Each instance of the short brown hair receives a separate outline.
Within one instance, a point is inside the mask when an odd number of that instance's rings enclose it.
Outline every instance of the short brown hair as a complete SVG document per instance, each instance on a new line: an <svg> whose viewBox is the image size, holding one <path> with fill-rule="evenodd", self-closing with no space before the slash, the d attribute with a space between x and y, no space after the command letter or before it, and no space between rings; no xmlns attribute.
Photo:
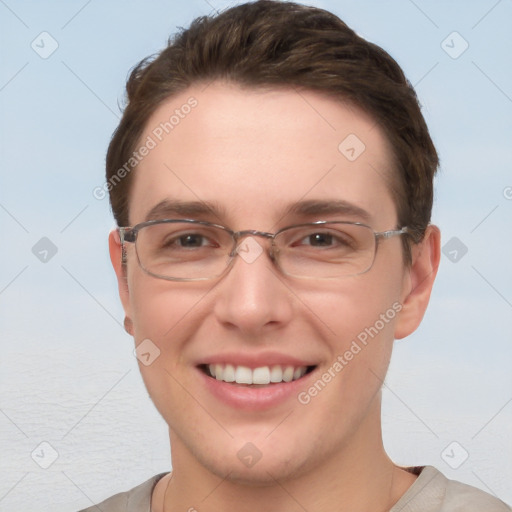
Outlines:
<svg viewBox="0 0 512 512"><path fill-rule="evenodd" d="M414 90L396 61L380 47L361 38L335 15L322 9L272 0L260 0L233 7L215 16L196 18L188 29L183 29L170 39L166 48L155 56L142 60L132 71L126 84L127 102L122 119L111 140L106 157L106 174L113 214L119 226L127 226L129 221L128 205L132 180L131 173L123 173L123 179L113 182L117 172L128 162L140 139L150 116L166 100L196 83L224 80L251 87L268 86L302 88L327 94L342 101L347 101L362 109L381 125L393 151L394 183L391 190L397 209L399 226L409 226L414 243L421 241L430 220L433 200L433 180L439 161ZM403 237L406 261L410 261L409 237Z"/></svg>

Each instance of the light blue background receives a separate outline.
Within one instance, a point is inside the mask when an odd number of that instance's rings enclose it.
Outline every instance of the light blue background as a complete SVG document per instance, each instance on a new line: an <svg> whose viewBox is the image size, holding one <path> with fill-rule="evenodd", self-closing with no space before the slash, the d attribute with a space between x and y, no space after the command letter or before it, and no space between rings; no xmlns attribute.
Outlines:
<svg viewBox="0 0 512 512"><path fill-rule="evenodd" d="M34 509L54 512L76 510L139 483L158 472L170 470L167 428L147 396L133 353L133 342L121 327L123 316L107 251L107 234L113 223L107 200L95 200L91 191L104 183L104 152L120 115L126 73L140 59L161 49L178 26L187 26L193 18L231 5L219 0L193 0L186 3L156 1L30 1L0 0L0 179L0 313L1 343L0 374L0 511ZM446 1L404 0L361 2L317 0L310 3L335 12L359 33L393 54L416 88L443 165L437 180L433 221L441 227L444 243L457 236L469 250L456 264L444 255L429 310L420 329L409 339L397 342L384 393L384 440L391 457L401 465L433 464L449 477L475 485L512 503L512 371L512 243L511 230L512 186L512 66L511 0ZM30 47L33 40L45 30L58 42L58 50L45 60ZM470 46L458 59L451 58L440 44L456 30ZM59 252L45 264L37 259L31 249L42 237L49 237ZM452 469L441 455L451 442L457 441L451 460L470 455L458 469ZM59 456L47 470L33 460L48 461L52 450L45 444L30 455L43 442L49 443ZM462 42L452 38L455 52Z"/></svg>

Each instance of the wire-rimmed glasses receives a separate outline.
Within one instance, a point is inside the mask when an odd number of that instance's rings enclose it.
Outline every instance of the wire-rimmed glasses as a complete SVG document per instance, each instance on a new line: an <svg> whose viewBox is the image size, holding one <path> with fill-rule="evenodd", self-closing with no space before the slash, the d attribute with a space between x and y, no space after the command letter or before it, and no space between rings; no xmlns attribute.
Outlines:
<svg viewBox="0 0 512 512"><path fill-rule="evenodd" d="M379 232L375 232L370 226L359 222L337 221L320 221L289 226L281 229L275 233L247 230L235 232L224 226L206 221L187 219L163 219L144 222L131 227L118 227L121 244L134 243L139 265L146 273L157 278L175 281L192 281L213 279L222 276L232 265L238 253L248 262L242 251L256 251L258 256L265 251L254 237L263 237L271 242L267 251L271 260L283 274L294 277L323 279L353 276L367 272L373 265L380 240L408 233L408 227ZM252 238L248 244L247 236Z"/></svg>

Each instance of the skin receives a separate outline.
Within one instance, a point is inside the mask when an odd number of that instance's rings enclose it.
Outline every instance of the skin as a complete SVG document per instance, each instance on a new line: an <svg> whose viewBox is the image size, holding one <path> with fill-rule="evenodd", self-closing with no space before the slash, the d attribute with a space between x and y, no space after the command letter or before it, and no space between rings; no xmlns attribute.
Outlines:
<svg viewBox="0 0 512 512"><path fill-rule="evenodd" d="M318 282L286 277L277 271L265 253L250 264L238 258L228 274L217 280L197 282L170 282L147 275L139 268L133 244L127 244L127 266L121 265L121 247L114 231L110 236L110 252L129 329L137 344L148 337L160 348L160 356L149 366L138 364L151 398L169 426L173 472L157 484L152 499L153 512L196 509L212 512L236 509L246 511L387 511L415 480L415 476L394 465L383 450L381 428L381 386L387 370L394 340L405 337L418 327L427 306L439 262L440 233L436 226L429 226L424 241L413 247L413 265L404 266L400 236L381 242L373 267L363 275ZM199 83L161 105L149 120L142 141L192 95L199 101L197 107L143 159L135 172L130 204L130 226L143 221L151 208L164 199L216 202L224 211L200 217L238 230L251 229L274 232L285 226L306 221L361 219L337 215L298 216L284 213L289 205L301 200L343 199L368 211L375 232L397 228L397 212L389 188L391 154L386 139L372 119L358 109L310 91L242 89L234 84L215 82L207 87ZM198 378L195 364L202 358L229 351L256 354L268 349L317 362L317 378L328 369L364 328L373 325L396 302L403 308L307 406L294 399L264 411L236 410L214 398ZM337 149L348 134L356 134L367 148L353 163ZM236 453L249 441L263 453L261 459L250 468L241 463Z"/></svg>

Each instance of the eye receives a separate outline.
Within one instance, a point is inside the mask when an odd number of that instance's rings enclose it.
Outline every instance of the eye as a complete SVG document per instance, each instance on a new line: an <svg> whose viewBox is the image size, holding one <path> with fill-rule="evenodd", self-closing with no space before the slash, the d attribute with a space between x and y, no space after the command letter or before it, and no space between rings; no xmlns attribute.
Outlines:
<svg viewBox="0 0 512 512"><path fill-rule="evenodd" d="M218 244L212 236L208 236L200 233L189 232L180 234L174 233L166 237L162 244L163 247L170 249L192 249L214 247L218 247Z"/></svg>
<svg viewBox="0 0 512 512"><path fill-rule="evenodd" d="M189 234L181 235L172 242L174 242L181 247L190 248L202 247L208 245L208 241L205 236L199 234L191 233Z"/></svg>
<svg viewBox="0 0 512 512"><path fill-rule="evenodd" d="M350 238L347 234L340 231L327 230L325 231L318 231L301 234L297 242L292 245L295 246L307 246L313 248L342 248L351 247L352 243Z"/></svg>
<svg viewBox="0 0 512 512"><path fill-rule="evenodd" d="M306 236L301 242L305 245L309 245L319 247L332 246L334 239L333 235L329 233L314 233Z"/></svg>

